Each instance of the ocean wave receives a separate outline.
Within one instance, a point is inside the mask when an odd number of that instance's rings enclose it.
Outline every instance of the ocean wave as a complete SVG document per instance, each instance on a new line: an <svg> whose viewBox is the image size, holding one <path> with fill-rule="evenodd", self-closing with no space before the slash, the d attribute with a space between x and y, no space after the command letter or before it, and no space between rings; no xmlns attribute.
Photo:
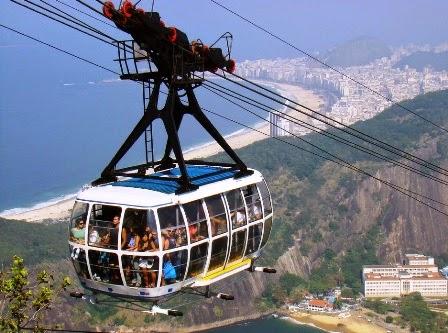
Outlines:
<svg viewBox="0 0 448 333"><path fill-rule="evenodd" d="M37 203L31 206L25 207L13 208L5 210L0 212L0 216L2 216L6 217L10 215L20 214L23 213L43 208L54 205L66 200L71 199L76 197L76 195L80 192L73 192L75 193L71 193L59 196L43 202Z"/></svg>

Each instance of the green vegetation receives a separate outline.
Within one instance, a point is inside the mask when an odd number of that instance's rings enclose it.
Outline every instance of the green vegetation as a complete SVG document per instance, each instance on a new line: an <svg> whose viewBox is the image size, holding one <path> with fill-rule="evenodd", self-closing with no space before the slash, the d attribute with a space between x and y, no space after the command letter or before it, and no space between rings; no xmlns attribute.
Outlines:
<svg viewBox="0 0 448 333"><path fill-rule="evenodd" d="M428 306L423 300L422 296L418 293L413 293L403 299L400 305L399 311L405 321L409 322L412 331L420 331L423 333L429 333L448 332L447 322L448 318L446 315L436 313L431 311Z"/></svg>
<svg viewBox="0 0 448 333"><path fill-rule="evenodd" d="M364 303L364 307L368 308L374 311L379 314L385 314L389 312L393 312L395 311L395 307L389 304L384 303L380 300L366 300Z"/></svg>
<svg viewBox="0 0 448 333"><path fill-rule="evenodd" d="M67 276L60 281L55 281L54 275L44 270L37 273L34 277L30 277L28 270L25 266L22 257L14 256L9 270L5 271L0 271L0 331L13 333L22 331L30 328L35 332L39 332L43 331L42 324L50 308L71 283L70 279Z"/></svg>
<svg viewBox="0 0 448 333"><path fill-rule="evenodd" d="M7 264L12 256L15 255L22 257L30 266L44 262L54 262L68 257L68 245L67 240L68 226L64 223L49 224L35 223L29 223L21 221L7 220L0 218L0 263Z"/></svg>
<svg viewBox="0 0 448 333"><path fill-rule="evenodd" d="M422 71L426 67L431 66L434 70L439 71L448 70L448 52L435 53L433 52L420 51L412 54L400 60L394 67L397 68L404 68L406 65L419 71Z"/></svg>

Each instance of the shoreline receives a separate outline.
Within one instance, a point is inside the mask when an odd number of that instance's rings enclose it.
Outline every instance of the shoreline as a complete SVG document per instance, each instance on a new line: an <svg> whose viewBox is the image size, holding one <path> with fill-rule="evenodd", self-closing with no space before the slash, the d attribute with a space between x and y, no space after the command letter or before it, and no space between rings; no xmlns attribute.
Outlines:
<svg viewBox="0 0 448 333"><path fill-rule="evenodd" d="M37 223L49 219L66 219L70 217L71 212L76 194L71 197L63 196L61 201L48 201L48 206L43 203L39 203L28 208L18 208L20 212L14 212L15 209L5 210L6 214L1 214L0 217L7 219L20 220ZM290 99L306 105L314 109L318 109L322 102L321 97L315 92L296 85L266 81L256 81L277 91L281 95ZM260 121L250 127L256 128L259 132L255 132L248 129L244 129L238 130L225 136L227 143L234 149L242 148L256 142L270 137L270 124L266 121ZM186 150L184 154L185 159L204 158L217 154L223 151L219 145L215 142L209 142ZM296 119L300 119L304 115L299 115L293 110L287 111L287 107L283 107L279 112L285 112Z"/></svg>

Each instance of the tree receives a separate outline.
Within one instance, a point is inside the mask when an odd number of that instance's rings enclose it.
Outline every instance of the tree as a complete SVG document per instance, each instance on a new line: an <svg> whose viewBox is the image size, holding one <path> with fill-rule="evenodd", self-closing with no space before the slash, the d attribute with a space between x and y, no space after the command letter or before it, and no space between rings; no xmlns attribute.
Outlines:
<svg viewBox="0 0 448 333"><path fill-rule="evenodd" d="M387 323L393 323L393 317L391 316L386 316L385 321Z"/></svg>
<svg viewBox="0 0 448 333"><path fill-rule="evenodd" d="M337 309L338 310L342 309L342 305L343 305L341 300L337 299L336 299L333 305L333 309Z"/></svg>
<svg viewBox="0 0 448 333"><path fill-rule="evenodd" d="M56 282L53 275L44 270L37 273L33 282L30 282L29 271L25 268L23 259L15 255L12 260L12 266L5 272L0 272L0 331L5 332L18 332L27 327L32 327L35 332L43 332L41 324L48 310L57 298L71 283L69 277L64 277L61 282Z"/></svg>

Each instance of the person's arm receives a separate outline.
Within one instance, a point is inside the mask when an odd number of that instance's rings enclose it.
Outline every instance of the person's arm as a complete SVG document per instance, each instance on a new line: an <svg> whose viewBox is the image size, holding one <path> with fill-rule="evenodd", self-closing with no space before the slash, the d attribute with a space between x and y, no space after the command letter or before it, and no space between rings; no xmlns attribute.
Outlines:
<svg viewBox="0 0 448 333"><path fill-rule="evenodd" d="M138 250L140 246L140 236L136 235L135 238L135 244L132 250L134 251L138 251Z"/></svg>
<svg viewBox="0 0 448 333"><path fill-rule="evenodd" d="M127 230L124 228L122 228L121 239L121 248L124 249L127 241Z"/></svg>

